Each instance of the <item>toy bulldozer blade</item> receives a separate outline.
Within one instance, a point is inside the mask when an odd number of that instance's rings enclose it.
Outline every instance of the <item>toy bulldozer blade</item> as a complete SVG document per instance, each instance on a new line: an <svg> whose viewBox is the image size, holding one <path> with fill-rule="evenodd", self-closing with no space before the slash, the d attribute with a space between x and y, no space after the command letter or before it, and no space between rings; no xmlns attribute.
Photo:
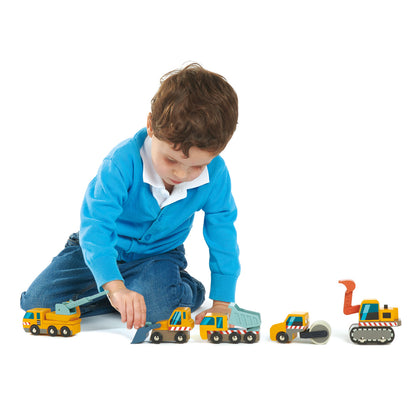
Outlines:
<svg viewBox="0 0 416 416"><path fill-rule="evenodd" d="M135 344L142 343L146 340L148 334L151 330L156 329L161 327L160 323L157 323L153 324L150 322L146 322L145 326L138 329L131 343L131 344Z"/></svg>

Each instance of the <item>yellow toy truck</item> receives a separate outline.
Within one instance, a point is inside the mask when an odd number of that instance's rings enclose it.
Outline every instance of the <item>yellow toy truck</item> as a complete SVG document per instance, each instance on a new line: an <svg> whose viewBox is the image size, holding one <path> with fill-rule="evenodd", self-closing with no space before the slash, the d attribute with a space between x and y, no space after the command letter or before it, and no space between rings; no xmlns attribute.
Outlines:
<svg viewBox="0 0 416 416"><path fill-rule="evenodd" d="M168 320L159 321L154 324L147 322L145 326L138 329L131 343L135 344L144 342L149 332L151 331L150 340L153 343L158 344L162 342L167 342L186 343L190 338L190 332L194 327L194 321L191 317L191 311L189 307L177 307L172 313Z"/></svg>
<svg viewBox="0 0 416 416"><path fill-rule="evenodd" d="M301 312L299 313L295 313L289 314L284 322L273 325L270 329L270 336L271 340L281 343L291 343L298 335L302 339L311 339L312 342L316 344L324 344L328 342L331 332L330 325L324 321L318 321L309 326L309 312Z"/></svg>
<svg viewBox="0 0 416 416"><path fill-rule="evenodd" d="M34 335L45 334L52 336L61 335L65 337L68 337L81 331L81 323L80 312L69 316L63 315L59 315L54 312L52 312L50 308L34 308L26 312L23 319L23 328L25 332L29 332Z"/></svg>
<svg viewBox="0 0 416 416"><path fill-rule="evenodd" d="M260 328L261 320L260 313L246 310L241 308L235 304L229 307L231 308L230 318L226 315L209 313L205 316L200 325L200 335L202 339L207 339L211 342L217 344L223 342L227 342L235 344L242 342L251 344L259 341L260 337Z"/></svg>
<svg viewBox="0 0 416 416"><path fill-rule="evenodd" d="M76 301L71 300L66 302L55 304L55 311L53 311L49 308L34 308L26 311L22 322L24 331L34 335L45 334L52 336L60 335L64 337L68 337L80 332L81 328L80 308L79 306L90 302L107 294L109 292L105 291L92 296L82 298Z"/></svg>

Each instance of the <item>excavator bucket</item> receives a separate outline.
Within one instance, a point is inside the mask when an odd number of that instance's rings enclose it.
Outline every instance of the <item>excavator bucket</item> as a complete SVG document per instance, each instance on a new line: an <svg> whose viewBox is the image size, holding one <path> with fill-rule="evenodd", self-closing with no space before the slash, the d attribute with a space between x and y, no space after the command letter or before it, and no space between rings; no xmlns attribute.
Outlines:
<svg viewBox="0 0 416 416"><path fill-rule="evenodd" d="M151 330L156 329L161 327L161 324L159 323L152 324L151 322L146 322L145 326L138 329L131 343L131 344L135 344L142 343L145 341L148 334Z"/></svg>

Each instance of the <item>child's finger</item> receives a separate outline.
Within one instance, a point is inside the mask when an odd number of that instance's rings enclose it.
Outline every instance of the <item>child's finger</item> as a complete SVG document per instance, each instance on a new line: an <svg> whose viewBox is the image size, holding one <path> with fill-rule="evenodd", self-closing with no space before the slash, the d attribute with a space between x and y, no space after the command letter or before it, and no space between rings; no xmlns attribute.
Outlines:
<svg viewBox="0 0 416 416"><path fill-rule="evenodd" d="M136 297L134 304L134 313L135 311L134 320L134 327L137 329L144 326L146 322L146 308L145 303L143 297L139 295L139 296Z"/></svg>

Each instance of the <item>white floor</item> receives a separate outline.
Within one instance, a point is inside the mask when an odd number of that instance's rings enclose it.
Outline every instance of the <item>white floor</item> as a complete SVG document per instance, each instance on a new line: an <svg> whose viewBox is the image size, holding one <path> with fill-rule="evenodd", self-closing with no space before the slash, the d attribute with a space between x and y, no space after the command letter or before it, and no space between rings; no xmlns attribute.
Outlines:
<svg viewBox="0 0 416 416"><path fill-rule="evenodd" d="M268 333L270 325L283 320L285 316L264 316L260 342L251 345L211 344L199 338L199 330L196 326L188 344L130 344L135 332L124 328L116 314L83 319L81 333L71 338L36 336L25 333L19 325L19 312L15 311L16 319L3 341L2 369L3 390L0 408L6 409L12 406L18 414L28 409L32 415L50 415L54 414L71 415L76 411L109 415L120 412L148 412L177 415L192 411L199 414L212 414L214 409L222 409L221 413L258 413L259 405L273 414L289 413L296 414L349 415L353 409L370 409L377 413L397 414L397 408L412 400L413 383L405 381L407 372L412 378L415 367L414 354L409 349L412 341L409 319L396 332L396 339L392 344L385 346L356 346L348 340L348 321L352 323L354 319L331 320L332 334L328 344L321 346L298 340L286 345L271 341Z"/></svg>

